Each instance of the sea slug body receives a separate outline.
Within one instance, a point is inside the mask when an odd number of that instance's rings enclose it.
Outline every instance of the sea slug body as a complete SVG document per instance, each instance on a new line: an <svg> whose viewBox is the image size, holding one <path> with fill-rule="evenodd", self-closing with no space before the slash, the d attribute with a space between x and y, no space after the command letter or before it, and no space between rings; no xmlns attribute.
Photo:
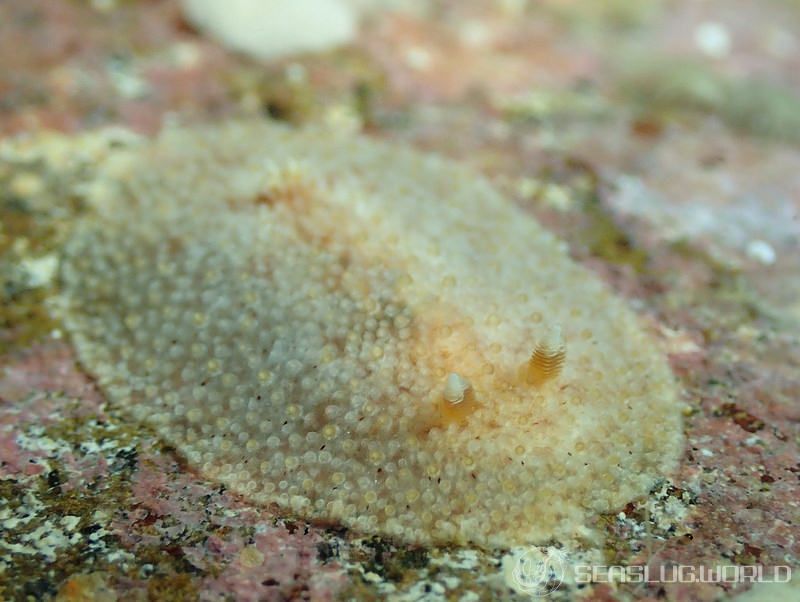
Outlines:
<svg viewBox="0 0 800 602"><path fill-rule="evenodd" d="M83 363L114 402L153 427L197 469L256 502L276 505L285 511L407 541L505 546L573 537L593 515L614 510L647 491L657 479L675 466L682 446L681 414L670 369L623 300L565 254L563 244L505 199L485 180L453 162L399 147L312 127L296 130L269 123L246 122L168 131L155 140L110 156L101 166L91 211L75 229L62 260L64 321Z"/></svg>

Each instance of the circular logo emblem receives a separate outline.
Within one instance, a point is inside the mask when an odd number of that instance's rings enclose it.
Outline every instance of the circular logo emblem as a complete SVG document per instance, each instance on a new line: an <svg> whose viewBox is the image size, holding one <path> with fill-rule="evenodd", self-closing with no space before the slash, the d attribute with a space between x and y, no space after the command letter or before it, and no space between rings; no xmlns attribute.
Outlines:
<svg viewBox="0 0 800 602"><path fill-rule="evenodd" d="M565 575L565 565L566 555L561 551L555 548L548 548L543 551L538 548L532 547L513 555L508 566L508 581L510 586L518 592L538 597L544 597L556 590L561 584Z"/></svg>

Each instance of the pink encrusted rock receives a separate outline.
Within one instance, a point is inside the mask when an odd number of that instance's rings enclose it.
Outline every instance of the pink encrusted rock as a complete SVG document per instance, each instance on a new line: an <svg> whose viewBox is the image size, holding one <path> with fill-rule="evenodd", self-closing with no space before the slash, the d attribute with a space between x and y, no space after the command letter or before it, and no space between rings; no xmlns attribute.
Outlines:
<svg viewBox="0 0 800 602"><path fill-rule="evenodd" d="M13 476L33 476L41 474L45 468L38 462L44 455L40 452L33 452L20 448L16 440L16 434L10 430L0 433L0 478L9 478Z"/></svg>
<svg viewBox="0 0 800 602"><path fill-rule="evenodd" d="M302 596L304 591L312 600L331 600L346 581L343 572L335 566L321 566L316 559L317 553L316 545L322 540L315 533L291 532L284 526L273 527L262 524L256 525L256 534L247 541L240 537L226 539L209 538L204 546L184 550L189 559L201 567L207 566L209 554L216 563L226 567L220 575L204 580L202 600L214 600L221 595L228 594L243 602L254 602L264 600L281 600Z"/></svg>
<svg viewBox="0 0 800 602"><path fill-rule="evenodd" d="M596 58L580 47L563 48L560 39L561 32L535 21L514 18L513 9L504 15L493 9L467 3L454 5L449 20L435 21L408 14L392 13L378 16L378 22L365 32L362 44L384 67L395 92L412 99L437 102L457 100L476 90L489 95L508 95L521 93L538 85L559 85L590 74L597 68Z"/></svg>
<svg viewBox="0 0 800 602"><path fill-rule="evenodd" d="M70 348L62 343L56 342L37 345L17 355L5 358L0 367L0 478L39 476L49 469L47 460L59 447L57 443L46 438L36 439L43 434L41 429L69 417L102 416L102 400L90 380L78 370ZM101 459L78 466L73 454L67 453L59 456L72 475L80 473L85 469L89 471L85 476L90 479L105 472L105 461ZM81 399L80 403L72 404L67 409L65 401L70 398ZM27 427L36 426L39 430L26 435Z"/></svg>
<svg viewBox="0 0 800 602"><path fill-rule="evenodd" d="M21 421L34 420L48 420L48 416L64 405L44 393L54 393L80 399L82 403L74 409L81 415L98 414L104 401L94 384L80 368L70 346L59 340L36 345L4 360L0 366L0 404L17 412L16 420ZM33 393L40 393L27 403L19 403Z"/></svg>
<svg viewBox="0 0 800 602"><path fill-rule="evenodd" d="M274 520L268 510L254 508L211 483L199 480L191 473L185 471L170 457L150 452L140 455L139 467L132 476L131 495L127 508L117 513L109 529L132 551L180 540L190 534L208 534L201 544L181 546L172 550L200 570L217 576L204 578L199 588L201 600L216 600L222 594L235 595L237 600L279 600L305 591L314 599L330 599L347 583L342 568L334 564L322 565L317 558L317 544L322 541L319 529L306 526L288 527Z"/></svg>

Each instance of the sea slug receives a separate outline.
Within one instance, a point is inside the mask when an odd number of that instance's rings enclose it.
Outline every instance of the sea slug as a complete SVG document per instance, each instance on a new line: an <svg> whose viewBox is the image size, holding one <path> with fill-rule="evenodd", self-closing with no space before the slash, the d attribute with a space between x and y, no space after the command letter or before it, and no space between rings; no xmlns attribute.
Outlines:
<svg viewBox="0 0 800 602"><path fill-rule="evenodd" d="M397 146L313 127L297 130L269 123L244 122L167 131L153 141L113 153L100 165L89 214L78 224L62 256L63 318L81 360L113 402L156 429L203 475L216 479L255 502L271 504L293 514L413 542L503 546L575 537L593 515L613 511L643 493L676 464L682 445L682 427L676 387L666 361L638 323L636 315L597 278L568 258L565 245L500 195L487 181L459 164Z"/></svg>

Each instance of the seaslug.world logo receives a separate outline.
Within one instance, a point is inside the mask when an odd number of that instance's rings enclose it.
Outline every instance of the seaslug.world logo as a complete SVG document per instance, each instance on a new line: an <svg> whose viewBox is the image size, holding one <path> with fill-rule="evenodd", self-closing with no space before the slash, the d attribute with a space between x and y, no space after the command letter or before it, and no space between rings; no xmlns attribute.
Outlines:
<svg viewBox="0 0 800 602"><path fill-rule="evenodd" d="M504 571L506 575L506 581L516 592L536 597L544 597L557 590L564 580L567 563L566 554L557 548L550 547L543 550L536 547L531 547L510 556L504 563Z"/></svg>
<svg viewBox="0 0 800 602"><path fill-rule="evenodd" d="M699 566L654 562L642 565L613 565L576 563L570 560L566 552L556 547L541 548L530 547L513 550L503 561L503 571L506 584L517 592L534 598L547 596L559 589L566 580L570 587L604 583L655 584L681 583L685 584L708 583L728 584L771 583L785 584L792 582L792 567L785 565L768 566L756 565L733 565Z"/></svg>

